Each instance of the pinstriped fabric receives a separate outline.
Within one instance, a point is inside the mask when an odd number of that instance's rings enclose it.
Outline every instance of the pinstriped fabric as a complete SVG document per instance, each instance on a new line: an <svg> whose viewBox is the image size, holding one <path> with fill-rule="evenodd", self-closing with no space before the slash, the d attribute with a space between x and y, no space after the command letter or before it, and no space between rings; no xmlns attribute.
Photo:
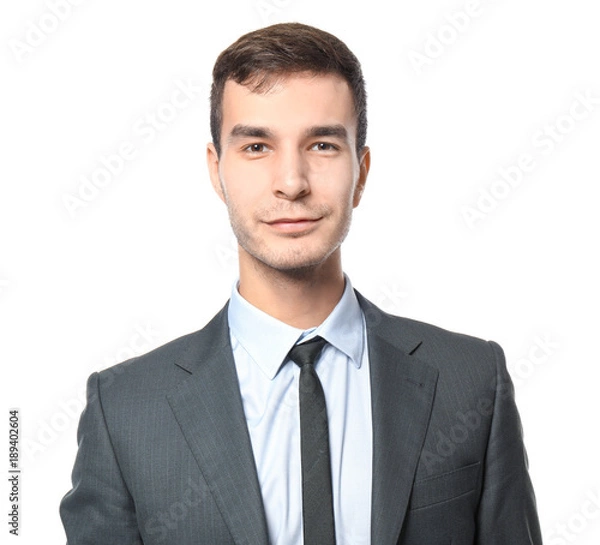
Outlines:
<svg viewBox="0 0 600 545"><path fill-rule="evenodd" d="M88 401L78 429L79 448L73 472L73 487L61 503L60 513L70 545L167 545L268 545L264 509L231 350L225 307L204 329L90 377L88 384ZM443 330L430 325L385 314L357 292L366 319L371 376L373 432L373 482L371 523L372 545L507 545L541 545L541 536L514 392L501 348L497 344Z"/></svg>

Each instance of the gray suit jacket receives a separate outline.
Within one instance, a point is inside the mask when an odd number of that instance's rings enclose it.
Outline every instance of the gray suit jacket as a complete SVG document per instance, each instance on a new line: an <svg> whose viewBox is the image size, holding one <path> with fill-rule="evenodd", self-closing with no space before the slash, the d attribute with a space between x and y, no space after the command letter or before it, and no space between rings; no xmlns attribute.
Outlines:
<svg viewBox="0 0 600 545"><path fill-rule="evenodd" d="M173 341L147 354L90 376L87 405L81 417L78 434L79 449L72 476L73 488L61 502L60 511L70 545L216 545L225 544L268 545L268 537L264 510L230 344L226 306L203 329ZM422 323L386 314L356 292L367 322L372 392L373 436L372 545L540 545L541 539L518 413L502 350L497 344L450 332Z"/></svg>

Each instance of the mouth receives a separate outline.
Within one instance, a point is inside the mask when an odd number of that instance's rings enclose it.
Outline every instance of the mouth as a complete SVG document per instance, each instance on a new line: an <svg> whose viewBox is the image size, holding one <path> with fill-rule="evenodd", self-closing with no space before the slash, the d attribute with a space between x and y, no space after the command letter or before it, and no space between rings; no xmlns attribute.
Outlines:
<svg viewBox="0 0 600 545"><path fill-rule="evenodd" d="M274 220L265 223L278 232L287 233L301 233L310 229L316 225L322 218L313 218L301 217L299 218L281 218Z"/></svg>

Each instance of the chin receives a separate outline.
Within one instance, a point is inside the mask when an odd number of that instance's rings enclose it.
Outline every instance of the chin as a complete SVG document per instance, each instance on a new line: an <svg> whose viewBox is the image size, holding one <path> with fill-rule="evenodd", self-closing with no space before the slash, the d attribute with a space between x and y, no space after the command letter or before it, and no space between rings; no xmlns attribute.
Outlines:
<svg viewBox="0 0 600 545"><path fill-rule="evenodd" d="M310 271L322 264L334 251L317 251L313 248L311 252L294 252L282 250L281 252L266 252L258 250L255 248L243 248L257 265L285 273L303 272Z"/></svg>
<svg viewBox="0 0 600 545"><path fill-rule="evenodd" d="M313 271L326 262L328 258L332 255L335 249L325 252L312 252L308 255L290 255L286 256L281 254L277 256L257 253L251 254L257 260L271 269L294 276L301 276Z"/></svg>

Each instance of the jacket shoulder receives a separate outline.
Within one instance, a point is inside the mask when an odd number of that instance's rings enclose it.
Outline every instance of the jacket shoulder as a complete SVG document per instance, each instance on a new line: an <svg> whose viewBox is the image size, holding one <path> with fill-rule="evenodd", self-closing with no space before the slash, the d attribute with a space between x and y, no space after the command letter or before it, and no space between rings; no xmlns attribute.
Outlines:
<svg viewBox="0 0 600 545"><path fill-rule="evenodd" d="M143 383L147 388L151 382L164 385L172 381L173 377L178 378L207 357L211 350L221 350L229 341L229 333L227 321L227 303L204 327L199 330L183 335L164 344L144 354L129 359L100 371L98 379L101 386L122 384L123 386L139 384Z"/></svg>
<svg viewBox="0 0 600 545"><path fill-rule="evenodd" d="M482 339L478 337L454 331L429 323L405 317L390 314L382 310L358 293L360 303L364 311L367 325L367 330L383 339L417 359L423 361L441 370L458 366L463 369L471 367L476 368L481 372L487 368L488 372L495 373L497 362L504 357L502 350L495 342Z"/></svg>

